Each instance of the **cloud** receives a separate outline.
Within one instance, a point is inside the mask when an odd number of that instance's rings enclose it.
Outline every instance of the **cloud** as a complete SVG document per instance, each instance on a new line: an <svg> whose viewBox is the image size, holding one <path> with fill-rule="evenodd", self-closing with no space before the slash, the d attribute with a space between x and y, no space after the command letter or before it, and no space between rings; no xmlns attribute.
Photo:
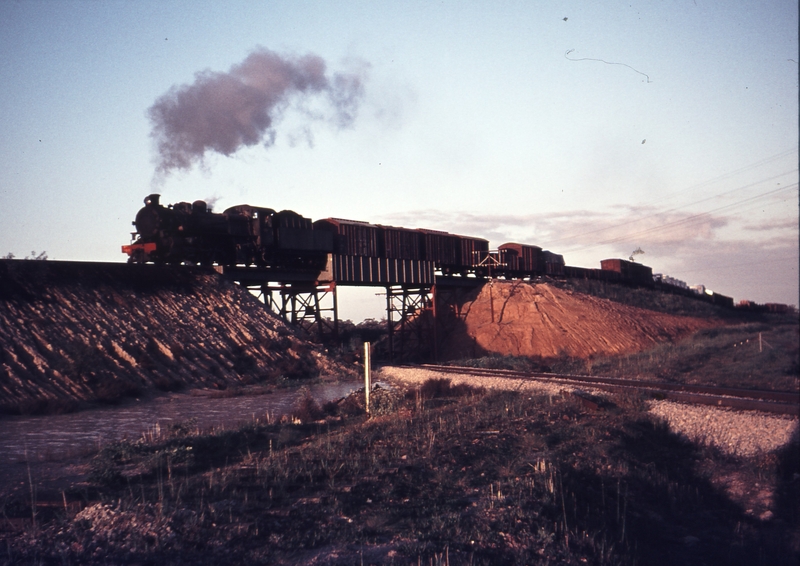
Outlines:
<svg viewBox="0 0 800 566"><path fill-rule="evenodd" d="M269 147L275 143L276 135L275 124L290 105L298 107L309 122L324 121L337 128L350 127L355 120L363 94L367 65L359 64L352 72L327 74L325 61L321 57L311 54L299 57L283 56L264 48L257 48L242 62L234 66L226 73L207 70L197 73L193 83L173 87L153 104L148 111L152 126L151 136L156 146L156 173L162 175L201 163L208 151L230 156L243 147L259 144ZM316 111L307 110L313 104Z"/></svg>
<svg viewBox="0 0 800 566"><path fill-rule="evenodd" d="M757 232L762 232L780 230L792 230L796 232L800 226L797 218L788 218L781 220L772 219L756 223L751 223L744 225L744 229L747 230Z"/></svg>
<svg viewBox="0 0 800 566"><path fill-rule="evenodd" d="M654 207L619 206L606 211L576 210L554 213L530 214L480 214L427 210L395 213L380 220L400 226L432 228L489 239L492 248L511 241L536 245L564 255L567 264L588 267L599 267L600 260L609 257L628 258L632 251L640 247L646 252L636 260L652 267L656 273L664 273L693 284L702 283L718 292L740 299L798 304L798 278L797 221L773 222L769 234L763 226L760 237L751 237L745 216L671 211L661 213Z"/></svg>
<svg viewBox="0 0 800 566"><path fill-rule="evenodd" d="M454 232L491 238L495 244L511 241L519 241L552 248L572 249L639 241L658 243L673 243L712 238L718 230L731 224L730 218L708 214L695 214L674 212L658 213L652 208L624 206L607 211L574 210L556 213L526 214L488 214L456 213L434 210L414 211L389 215L390 221L402 225L421 227L432 227Z"/></svg>

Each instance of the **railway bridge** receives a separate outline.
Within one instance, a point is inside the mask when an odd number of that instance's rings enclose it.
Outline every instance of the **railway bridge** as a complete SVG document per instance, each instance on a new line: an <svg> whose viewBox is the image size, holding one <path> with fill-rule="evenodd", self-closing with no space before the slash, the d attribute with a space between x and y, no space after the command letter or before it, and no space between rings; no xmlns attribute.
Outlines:
<svg viewBox="0 0 800 566"><path fill-rule="evenodd" d="M461 318L460 306L465 294L486 282L485 278L477 275L474 270L455 275L443 274L432 261L329 254L325 269L318 271L232 266L218 266L214 269L226 278L239 284L254 293L269 308L288 323L298 326L315 335L323 342L335 341L339 333L337 288L346 286L363 287L379 287L385 289L389 355L392 360L402 359L412 354L425 359L438 359L439 337ZM486 258L476 258L477 265Z"/></svg>

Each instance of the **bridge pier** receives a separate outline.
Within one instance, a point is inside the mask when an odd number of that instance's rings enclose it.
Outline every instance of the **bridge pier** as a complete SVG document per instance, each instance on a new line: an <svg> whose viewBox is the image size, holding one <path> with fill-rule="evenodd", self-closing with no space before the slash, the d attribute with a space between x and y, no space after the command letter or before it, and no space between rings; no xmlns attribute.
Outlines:
<svg viewBox="0 0 800 566"><path fill-rule="evenodd" d="M461 306L469 293L487 280L474 274L455 276L436 275L433 262L417 260L395 260L354 256L339 256L332 254L329 258L327 267L322 271L314 271L240 267L215 267L217 271L227 278L238 283L259 297L269 309L288 323L299 327L316 336L323 343L334 343L339 337L337 286L383 286L386 290L386 312L388 336L388 353L391 361L414 360L438 361L441 341L463 320Z"/></svg>
<svg viewBox="0 0 800 566"><path fill-rule="evenodd" d="M391 361L400 361L412 359L431 361L440 361L441 347L449 335L458 329L464 318L462 306L478 286L485 284L485 280L472 277L436 277L436 284L429 286L417 286L399 285L386 287L389 355Z"/></svg>
<svg viewBox="0 0 800 566"><path fill-rule="evenodd" d="M311 335L316 334L320 342L327 343L334 341L338 338L338 304L335 281L325 284L267 283L260 286L260 297L266 306L288 323L302 328Z"/></svg>
<svg viewBox="0 0 800 566"><path fill-rule="evenodd" d="M433 286L415 286L395 285L386 287L388 340L390 361L403 360L411 356L435 360L438 354L436 344L435 312L433 296Z"/></svg>

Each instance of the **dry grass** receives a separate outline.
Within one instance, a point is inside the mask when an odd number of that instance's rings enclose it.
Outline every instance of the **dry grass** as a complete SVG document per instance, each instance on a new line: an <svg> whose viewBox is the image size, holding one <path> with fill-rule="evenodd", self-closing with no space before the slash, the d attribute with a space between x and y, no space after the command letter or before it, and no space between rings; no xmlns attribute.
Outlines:
<svg viewBox="0 0 800 566"><path fill-rule="evenodd" d="M645 415L636 399L619 401L592 413L572 397L536 397L455 387L439 379L396 399L392 410L371 419L355 413L353 400L321 408L302 400L291 420L256 423L242 428L201 433L189 423L169 431L153 431L142 440L107 446L94 460L92 486L67 492L64 499L82 499L84 508L78 515L66 508L38 514L38 530L8 536L0 563L100 564L111 563L518 564L551 562L569 564L793 564L797 558L798 486L792 474L798 463L790 450L740 468L778 487L773 520L762 522L748 514L708 480L709 467L738 465L715 451L691 445ZM31 518L30 507L19 501L13 512Z"/></svg>
<svg viewBox="0 0 800 566"><path fill-rule="evenodd" d="M769 323L753 322L701 330L678 342L665 342L645 351L627 355L594 358L587 360L565 356L549 359L494 355L476 359L455 360L452 365L525 371L540 371L564 374L577 374L652 379L681 383L691 383L753 389L791 391L800 390L800 327L796 320L782 318Z"/></svg>

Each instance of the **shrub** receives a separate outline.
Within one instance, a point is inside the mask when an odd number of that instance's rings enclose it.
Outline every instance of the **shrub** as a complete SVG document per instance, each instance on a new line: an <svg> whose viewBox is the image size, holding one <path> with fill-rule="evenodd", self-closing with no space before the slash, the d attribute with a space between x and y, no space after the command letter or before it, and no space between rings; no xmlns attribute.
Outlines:
<svg viewBox="0 0 800 566"><path fill-rule="evenodd" d="M433 378L427 380L421 384L418 390L419 396L424 399L463 397L483 392L485 389L475 387L465 384L452 385L451 380L446 378Z"/></svg>
<svg viewBox="0 0 800 566"><path fill-rule="evenodd" d="M303 395L297 403L292 413L292 417L296 418L303 422L310 422L319 420L323 417L325 413L318 403L313 397L308 389L304 389Z"/></svg>

